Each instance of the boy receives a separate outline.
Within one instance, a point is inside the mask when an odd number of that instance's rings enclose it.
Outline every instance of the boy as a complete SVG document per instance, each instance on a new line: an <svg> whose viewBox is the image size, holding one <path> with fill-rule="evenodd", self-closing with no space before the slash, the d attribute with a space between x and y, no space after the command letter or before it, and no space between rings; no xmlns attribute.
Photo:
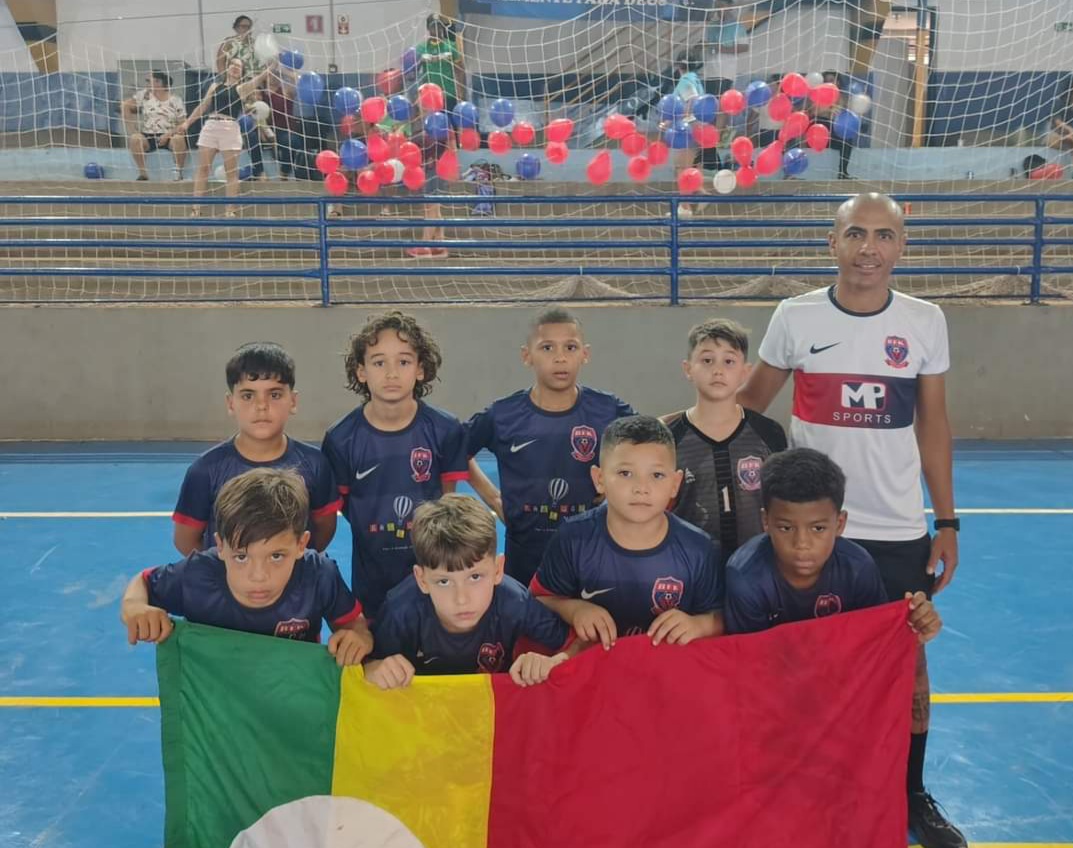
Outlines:
<svg viewBox="0 0 1073 848"><path fill-rule="evenodd" d="M724 561L743 543L761 532L760 467L770 454L787 449L786 433L778 423L739 405L735 396L749 374L747 332L741 324L728 319L711 319L693 327L688 334L688 358L682 362L683 372L696 391L696 402L691 408L662 417L675 437L678 468L683 471L683 481L672 512L708 533L719 542Z"/></svg>
<svg viewBox="0 0 1073 848"><path fill-rule="evenodd" d="M888 598L879 569L866 549L842 537L847 515L842 508L845 490L844 473L829 457L813 449L797 448L769 457L761 472L765 533L750 540L729 560L726 578L725 620L727 634L758 632L781 624L868 608L886 603ZM923 592L904 593L909 605L909 625L918 633L921 644L935 637L942 625L939 615Z"/></svg>
<svg viewBox="0 0 1073 848"><path fill-rule="evenodd" d="M294 471L259 467L231 479L222 488L214 505L217 548L193 553L180 562L143 571L132 579L122 600L121 619L127 627L129 643L144 641L159 643L168 638L173 627L169 614L183 616L190 622L303 641L319 642L322 619L328 621L333 631L327 647L340 666L358 664L373 646L361 609L347 588L334 562L323 554L305 547L311 535L306 528L309 501L304 482Z"/></svg>
<svg viewBox="0 0 1073 848"><path fill-rule="evenodd" d="M173 515L175 548L184 556L212 547L215 530L212 524L213 505L225 483L240 474L257 467L294 468L305 482L311 507L309 526L312 547L322 552L335 534L337 513L342 504L336 492L330 466L317 449L287 436L284 431L287 420L297 409L294 360L276 343L257 342L242 345L227 363L225 373L228 389L226 401L228 413L238 422L239 434L205 452L191 465L185 476Z"/></svg>
<svg viewBox="0 0 1073 848"><path fill-rule="evenodd" d="M654 643L685 644L702 637L722 634L720 581L718 571L719 547L705 532L664 511L679 487L683 472L676 470L674 439L667 427L654 417L635 416L614 421L604 432L599 466L592 468L593 481L607 503L565 522L549 545L531 587L534 594L571 625L580 639L610 648L618 636L646 633Z"/></svg>
<svg viewBox="0 0 1073 848"><path fill-rule="evenodd" d="M435 502L426 502L415 511L412 534L416 564L413 568L414 580L406 580L390 591L375 624L375 649L365 667L366 679L384 690L408 685L414 674L494 673L510 669L511 677L522 686L544 682L554 667L566 661L580 646L571 642L569 630L559 617L531 597L520 583L504 575L502 557L497 558L495 517L473 498L450 493ZM554 653L553 657L527 652L512 662L515 647L521 639L532 640Z"/></svg>
<svg viewBox="0 0 1073 848"><path fill-rule="evenodd" d="M614 419L635 414L632 408L615 396L577 384L579 370L589 360L590 348L584 341L581 324L573 314L560 307L551 307L538 314L530 324L528 337L520 352L523 363L534 371L534 386L494 401L488 408L472 417L467 425L471 484L486 503L495 510L506 525L505 555L507 573L527 587L540 562L545 549L563 518L590 510L599 502L590 472L598 453L598 436ZM487 447L497 458L502 495L471 458Z"/></svg>
<svg viewBox="0 0 1073 848"><path fill-rule="evenodd" d="M424 501L437 499L468 477L465 438L462 424L453 416L421 401L431 390L443 360L436 342L412 317L396 311L370 317L359 333L352 337L345 359L348 387L364 399L363 404L328 428L322 447L333 469L352 532L351 586L370 619L376 617L388 591L410 575L415 561L410 536L413 509Z"/></svg>

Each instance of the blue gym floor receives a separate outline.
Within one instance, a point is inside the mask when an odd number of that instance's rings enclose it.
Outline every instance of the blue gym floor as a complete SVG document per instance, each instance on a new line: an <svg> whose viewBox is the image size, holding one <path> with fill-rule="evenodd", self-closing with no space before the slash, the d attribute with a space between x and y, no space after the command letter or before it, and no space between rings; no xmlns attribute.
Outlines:
<svg viewBox="0 0 1073 848"><path fill-rule="evenodd" d="M0 847L5 848L143 848L162 844L163 800L158 717L155 706L114 706L108 699L157 696L153 648L127 646L117 607L126 582L138 569L174 559L169 516L185 469L201 445L93 445L0 445L0 754ZM930 788L975 844L1073 845L1073 442L959 445L955 467L957 499L963 522L960 569L952 587L939 597L946 628L929 652L935 698L926 774ZM349 532L343 521L329 551L349 570Z"/></svg>

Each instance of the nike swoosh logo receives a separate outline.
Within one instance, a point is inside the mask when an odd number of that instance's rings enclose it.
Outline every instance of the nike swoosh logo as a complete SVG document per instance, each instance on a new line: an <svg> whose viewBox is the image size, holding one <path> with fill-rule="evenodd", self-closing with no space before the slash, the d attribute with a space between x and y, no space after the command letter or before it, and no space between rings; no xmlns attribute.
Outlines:
<svg viewBox="0 0 1073 848"><path fill-rule="evenodd" d="M602 589L590 591L582 589L580 595L582 600L589 600L599 595L612 591L615 587L610 587Z"/></svg>
<svg viewBox="0 0 1073 848"><path fill-rule="evenodd" d="M360 471L356 472L355 477L356 480L360 481L369 475L379 467L379 464L377 464L368 469L364 471Z"/></svg>
<svg viewBox="0 0 1073 848"><path fill-rule="evenodd" d="M438 655L433 657L429 657L424 659L423 662L425 664L429 664L439 659Z"/></svg>
<svg viewBox="0 0 1073 848"><path fill-rule="evenodd" d="M535 439L519 444L511 444L510 451L512 454L517 452L534 443L537 439Z"/></svg>
<svg viewBox="0 0 1073 848"><path fill-rule="evenodd" d="M816 354L820 353L837 346L841 342L837 342L828 345L822 346L816 346L814 343L810 348L810 354Z"/></svg>

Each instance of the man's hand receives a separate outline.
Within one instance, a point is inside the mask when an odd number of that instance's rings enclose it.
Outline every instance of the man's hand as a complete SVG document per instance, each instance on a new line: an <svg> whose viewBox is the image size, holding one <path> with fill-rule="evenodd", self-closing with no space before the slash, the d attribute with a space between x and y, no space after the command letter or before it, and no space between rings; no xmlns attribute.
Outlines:
<svg viewBox="0 0 1073 848"><path fill-rule="evenodd" d="M653 646L662 643L683 645L709 634L700 616L690 615L678 609L671 609L663 612L654 620L647 632L652 641Z"/></svg>
<svg viewBox="0 0 1073 848"><path fill-rule="evenodd" d="M395 654L382 660L372 661L365 665L365 679L382 690L386 690L408 686L412 680L415 672L413 665L403 655Z"/></svg>
<svg viewBox="0 0 1073 848"><path fill-rule="evenodd" d="M929 601L923 592L910 593L906 592L905 597L909 605L909 626L917 633L921 645L936 637L942 626L941 617L931 601Z"/></svg>
<svg viewBox="0 0 1073 848"><path fill-rule="evenodd" d="M164 609L147 605L130 605L124 607L123 620L127 627L129 644L133 645L140 641L149 642L159 644L167 639L174 628L174 624Z"/></svg>
<svg viewBox="0 0 1073 848"><path fill-rule="evenodd" d="M617 630L614 620L607 610L597 605L583 601L578 601L570 623L578 637L586 642L602 644L605 650L609 650L614 645L617 638Z"/></svg>
<svg viewBox="0 0 1073 848"><path fill-rule="evenodd" d="M567 653L560 653L550 657L531 652L527 652L518 657L512 665L509 672L512 680L518 685L523 687L535 685L545 682L548 678L553 668L567 661L568 657Z"/></svg>
<svg viewBox="0 0 1073 848"><path fill-rule="evenodd" d="M348 629L341 629L334 632L329 639L327 646L329 652L336 660L340 667L360 664L363 659L371 652L373 645L372 635L367 632Z"/></svg>
<svg viewBox="0 0 1073 848"><path fill-rule="evenodd" d="M938 576L932 590L936 595L949 585L953 579L958 563L958 543L957 532L951 528L944 528L937 531L931 542L931 552L926 570L929 575L935 575L939 561L943 561L943 570Z"/></svg>

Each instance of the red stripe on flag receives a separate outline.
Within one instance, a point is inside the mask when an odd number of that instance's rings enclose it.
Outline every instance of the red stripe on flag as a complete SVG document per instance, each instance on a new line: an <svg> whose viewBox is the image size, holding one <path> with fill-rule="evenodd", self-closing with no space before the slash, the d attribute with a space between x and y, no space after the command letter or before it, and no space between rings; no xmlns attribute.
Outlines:
<svg viewBox="0 0 1073 848"><path fill-rule="evenodd" d="M760 634L705 640L686 647L651 644L644 636L620 640L609 653L595 648L555 670L548 684L522 689L504 675L494 675L495 737L488 845L492 848L585 848L596 845L673 845L677 848L765 848L782 845L806 848L859 845L871 848L905 848L907 823L905 788L916 641L906 624L906 606L901 601L880 608L781 627Z"/></svg>

